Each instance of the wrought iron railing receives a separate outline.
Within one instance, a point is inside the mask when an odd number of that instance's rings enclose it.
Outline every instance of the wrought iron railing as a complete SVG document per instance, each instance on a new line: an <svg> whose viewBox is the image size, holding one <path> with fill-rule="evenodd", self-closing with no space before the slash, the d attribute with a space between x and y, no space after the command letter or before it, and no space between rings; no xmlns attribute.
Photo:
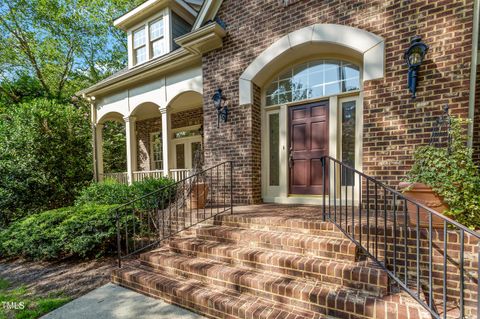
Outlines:
<svg viewBox="0 0 480 319"><path fill-rule="evenodd" d="M403 194L387 186L375 179L333 158L327 156L322 158L323 202L323 219L333 222L346 236L356 244L363 256L371 258L378 266L385 270L391 279L392 289L403 289L425 308L436 319L451 317L460 318L480 318L479 280L480 274L480 254L479 249L480 235L455 221L415 201L409 199ZM426 221L423 225L420 220L425 213Z"/></svg>
<svg viewBox="0 0 480 319"><path fill-rule="evenodd" d="M121 267L123 259L153 248L163 241L193 226L203 222L219 214L233 211L233 162L225 162L195 173L181 180L161 188L151 193L115 208L114 213L116 219L117 239L117 250L118 266Z"/></svg>

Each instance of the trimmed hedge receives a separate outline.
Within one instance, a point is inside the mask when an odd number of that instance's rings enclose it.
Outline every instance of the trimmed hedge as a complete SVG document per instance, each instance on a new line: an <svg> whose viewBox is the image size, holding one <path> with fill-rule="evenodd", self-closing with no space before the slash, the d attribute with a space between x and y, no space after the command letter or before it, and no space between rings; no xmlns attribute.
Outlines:
<svg viewBox="0 0 480 319"><path fill-rule="evenodd" d="M87 204L104 205L111 205L115 204L120 205L144 196L162 188L163 187L174 184L174 180L166 177L158 179L149 179L139 182L135 182L130 186L119 183L113 180L108 180L98 183L93 183L81 191L75 202L75 206L89 205ZM152 196L144 200L143 203L138 203L146 208L158 203L159 202Z"/></svg>
<svg viewBox="0 0 480 319"><path fill-rule="evenodd" d="M97 257L114 250L116 237L115 218L112 213L113 205L89 205L83 206L67 207L35 214L13 223L7 228L0 232L0 254L7 257L21 256L30 259L41 259L45 260L69 256L88 257Z"/></svg>

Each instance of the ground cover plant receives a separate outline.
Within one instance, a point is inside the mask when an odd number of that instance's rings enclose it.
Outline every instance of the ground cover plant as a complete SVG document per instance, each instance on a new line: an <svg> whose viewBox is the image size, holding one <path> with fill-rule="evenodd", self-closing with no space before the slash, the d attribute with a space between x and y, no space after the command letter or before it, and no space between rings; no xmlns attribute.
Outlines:
<svg viewBox="0 0 480 319"><path fill-rule="evenodd" d="M16 287L11 287L11 284L7 280L0 278L0 319L35 319L61 306L70 301L70 298L61 293L53 293L48 296L40 297L37 296L24 286Z"/></svg>

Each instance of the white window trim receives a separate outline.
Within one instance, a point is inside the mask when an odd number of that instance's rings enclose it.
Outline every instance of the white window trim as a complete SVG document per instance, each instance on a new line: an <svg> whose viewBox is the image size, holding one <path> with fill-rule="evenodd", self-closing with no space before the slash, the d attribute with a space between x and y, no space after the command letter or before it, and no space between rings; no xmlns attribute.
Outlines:
<svg viewBox="0 0 480 319"><path fill-rule="evenodd" d="M183 131L190 131L199 130L201 126L200 124L196 125L195 125L184 127L173 129L171 131L171 139L174 140L182 140L192 138L201 137L201 135L190 136L179 138L174 138L175 133Z"/></svg>
<svg viewBox="0 0 480 319"><path fill-rule="evenodd" d="M128 49L128 61L129 69L143 64L149 61L153 58L151 47L150 34L150 28L149 30L150 23L157 21L155 20L163 19L164 25L164 34L163 38L165 43L165 51L164 55L172 51L171 34L172 26L171 17L171 11L169 8L165 8L156 14L152 16L144 21L133 26L127 31ZM144 26L146 32L145 36L146 40L146 51L147 57L145 62L136 65L135 58L135 54L133 46L133 32L136 31ZM154 58L158 58L158 56Z"/></svg>
<svg viewBox="0 0 480 319"><path fill-rule="evenodd" d="M155 167L154 152L154 135L158 134L162 144L164 143L163 142L162 136L162 132L161 131L155 132L150 133L150 164L151 170L159 170L159 171L163 170L164 163L163 162L163 145L162 145L162 157L161 161L162 165L162 168L157 168Z"/></svg>
<svg viewBox="0 0 480 319"><path fill-rule="evenodd" d="M149 57L147 50L148 50L148 44L147 46L148 38L147 33L149 32L148 28L144 25L132 31L132 48L133 62L135 66L140 65L148 61ZM141 30L143 29L144 35L145 41L144 39L144 44L138 47L135 47L134 42L135 44L135 33ZM146 56L144 61L140 62L137 61L137 56L136 54L137 50L142 49L140 48L145 48L145 54Z"/></svg>
<svg viewBox="0 0 480 319"><path fill-rule="evenodd" d="M167 29L163 16L153 20L148 23L149 40L150 44L149 46L150 48L150 52L148 53L150 58L151 59L164 55L167 51L167 46L165 42L164 45L164 52L158 56L154 56L153 51L153 42L160 41L166 42L165 41L165 33ZM163 31L162 35L155 38L150 38L150 32L152 23L153 24L157 22L161 22L163 25Z"/></svg>
<svg viewBox="0 0 480 319"><path fill-rule="evenodd" d="M318 204L318 199L299 195L290 195L288 191L289 187L288 146L288 108L295 105L306 104L317 101L329 100L329 156L336 158L340 158L341 154L341 120L341 103L346 101L353 100L357 101L356 109L355 156L355 168L361 172L362 171L363 145L363 91L358 91L346 92L341 94L312 99L293 102L265 107L266 103L266 90L262 90L262 121L261 125L262 129L261 149L262 157L262 197L265 202L272 202L288 204L300 203L305 204ZM267 120L268 122L268 115L275 112L280 112L280 186L269 186L269 147L268 142L269 134ZM359 197L359 188L356 186L354 190L355 202L357 202ZM330 181L330 189L333 190L333 178ZM351 186L347 195L351 196ZM339 185L337 182L337 194L339 194L338 189ZM344 188L341 189L343 194Z"/></svg>
<svg viewBox="0 0 480 319"><path fill-rule="evenodd" d="M362 163L363 127L363 108L361 95L354 95L356 96L344 97L338 97L338 132L340 137L343 137L342 126L342 120L343 112L342 103L352 101L356 101L355 120L355 157L354 168L359 171L362 171ZM352 190L352 186L343 186L340 184L337 186L342 188L342 194L347 194L347 198L351 199ZM356 198L355 202L357 202L359 197L359 187L358 175L355 174L355 182L353 188L355 192L354 196ZM338 159L342 162L342 144L340 139L338 142ZM337 181L340 181L339 176L338 176Z"/></svg>

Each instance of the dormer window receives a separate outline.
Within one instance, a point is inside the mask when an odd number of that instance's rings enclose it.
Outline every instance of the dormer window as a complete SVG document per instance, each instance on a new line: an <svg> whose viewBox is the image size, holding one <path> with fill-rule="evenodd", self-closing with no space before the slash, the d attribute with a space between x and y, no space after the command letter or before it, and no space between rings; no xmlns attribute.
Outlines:
<svg viewBox="0 0 480 319"><path fill-rule="evenodd" d="M149 26L150 38L151 57L154 58L164 54L166 51L164 37L164 21L162 18L155 21L151 22Z"/></svg>
<svg viewBox="0 0 480 319"><path fill-rule="evenodd" d="M196 13L193 9L181 1L150 0L145 2L147 6L156 4L149 10L141 9L142 5L116 20L116 26L121 25L128 35L128 67L130 68L143 65L147 62L161 57L179 48L179 45L175 43L175 39L182 36L191 31L195 19ZM170 7L165 5L173 5Z"/></svg>
<svg viewBox="0 0 480 319"><path fill-rule="evenodd" d="M134 59L134 63L135 65L140 64L146 61L147 59L146 41L145 32L145 27L143 27L133 32L133 43Z"/></svg>

